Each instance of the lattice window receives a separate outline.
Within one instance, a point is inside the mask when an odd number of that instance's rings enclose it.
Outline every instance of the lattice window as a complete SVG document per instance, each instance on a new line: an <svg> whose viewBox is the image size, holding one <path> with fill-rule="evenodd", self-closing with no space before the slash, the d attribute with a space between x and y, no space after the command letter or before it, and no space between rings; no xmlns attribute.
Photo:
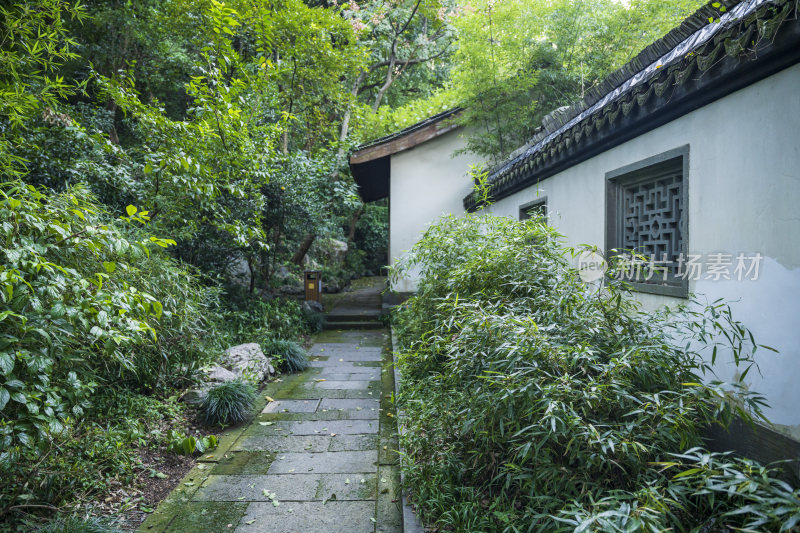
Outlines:
<svg viewBox="0 0 800 533"><path fill-rule="evenodd" d="M688 155L688 145L622 168L607 174L607 216L606 249L631 251L650 260L649 275L635 276L634 288L641 291L676 296L687 296L689 283L679 274L682 262L687 253L687 223L686 218Z"/></svg>
<svg viewBox="0 0 800 533"><path fill-rule="evenodd" d="M547 217L547 205L546 196L524 205L520 206L519 211L519 220L528 220L534 216Z"/></svg>
<svg viewBox="0 0 800 533"><path fill-rule="evenodd" d="M681 224L683 209L683 179L681 161L677 160L677 168L671 169L662 176L653 176L646 181L622 186L622 225L623 229L621 247L625 249L630 249L649 257L653 256L660 260L665 260L671 265L676 265L682 250L682 237Z"/></svg>

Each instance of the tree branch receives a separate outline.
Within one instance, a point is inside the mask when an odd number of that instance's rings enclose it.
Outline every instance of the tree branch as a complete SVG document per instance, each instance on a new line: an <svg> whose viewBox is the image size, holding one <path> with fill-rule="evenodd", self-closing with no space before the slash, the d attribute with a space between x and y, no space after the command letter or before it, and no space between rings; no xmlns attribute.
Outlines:
<svg viewBox="0 0 800 533"><path fill-rule="evenodd" d="M421 3L421 0L417 0L417 1L409 17L403 26L400 30L396 32L396 36L401 35L407 29L414 17Z"/></svg>

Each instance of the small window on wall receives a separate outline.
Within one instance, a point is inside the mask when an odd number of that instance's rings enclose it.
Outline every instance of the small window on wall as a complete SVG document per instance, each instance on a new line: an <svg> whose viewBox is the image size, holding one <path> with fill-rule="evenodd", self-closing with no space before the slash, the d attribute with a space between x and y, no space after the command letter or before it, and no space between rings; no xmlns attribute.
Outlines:
<svg viewBox="0 0 800 533"><path fill-rule="evenodd" d="M617 250L630 260L625 263L627 267L615 274L630 283L637 291L671 296L686 297L688 293L688 281L681 275L688 252L687 190L689 149L687 145L607 173L606 226L606 251Z"/></svg>
<svg viewBox="0 0 800 533"><path fill-rule="evenodd" d="M520 206L519 211L519 220L527 220L534 217L543 217L546 221L547 215L547 204L546 197L542 197L534 201Z"/></svg>

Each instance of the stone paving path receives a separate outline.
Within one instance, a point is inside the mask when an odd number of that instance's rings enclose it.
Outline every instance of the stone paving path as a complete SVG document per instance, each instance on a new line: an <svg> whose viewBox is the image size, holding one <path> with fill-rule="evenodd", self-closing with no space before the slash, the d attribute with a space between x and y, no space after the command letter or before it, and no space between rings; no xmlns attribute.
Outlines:
<svg viewBox="0 0 800 533"><path fill-rule="evenodd" d="M398 445L395 411L391 399L394 388L389 336L385 330L350 330L344 331L330 330L318 335L311 349L311 368L302 374L284 377L282 382L270 384L261 395L258 415L250 424L226 433L216 451L203 456L198 464L139 529L147 532L328 533L401 533L403 528L397 451ZM343 298L341 303L360 312L366 309L369 315L381 284L377 281Z"/></svg>

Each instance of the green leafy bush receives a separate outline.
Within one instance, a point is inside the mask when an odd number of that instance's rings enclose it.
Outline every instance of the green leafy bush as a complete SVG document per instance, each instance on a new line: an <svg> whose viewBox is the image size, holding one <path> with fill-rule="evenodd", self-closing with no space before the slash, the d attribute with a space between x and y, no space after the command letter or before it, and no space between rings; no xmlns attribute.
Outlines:
<svg viewBox="0 0 800 533"><path fill-rule="evenodd" d="M149 216L130 205L121 221L105 211L83 187L75 187L59 194L49 194L18 182L0 184L0 323L0 478L0 516L16 505L57 505L76 496L87 497L107 491L113 482L131 483L136 462L133 447L160 441L159 424L167 417L177 417L180 411L155 397L191 380L196 369L219 352L207 330L215 320L219 291L203 286L192 273L161 251L172 242L145 234L139 227Z"/></svg>
<svg viewBox="0 0 800 533"><path fill-rule="evenodd" d="M276 358L279 362L279 366L284 370L293 373L304 371L308 368L309 364L307 352L297 343L293 341L282 339L269 339L262 344L262 349L266 355Z"/></svg>
<svg viewBox="0 0 800 533"><path fill-rule="evenodd" d="M204 315L216 294L203 288L171 259L152 249L155 245L167 247L169 241L145 235L118 223L93 202L92 197L80 186L58 195L47 195L30 186L16 182L0 185L0 234L4 242L2 269L0 273L0 300L6 308L0 314L0 439L6 451L14 444L29 446L56 433L81 416L90 405L89 398L99 384L130 385L152 389L191 374L194 368L211 357L211 350L204 351L202 338L207 322ZM126 223L145 222L148 214L129 205Z"/></svg>
<svg viewBox="0 0 800 533"><path fill-rule="evenodd" d="M388 202L383 200L366 204L362 215L359 219L356 227L354 244L363 255L362 261L364 270L369 270L375 275L379 274L381 269L388 263L388 235L389 215ZM363 270L351 270L361 274Z"/></svg>
<svg viewBox="0 0 800 533"><path fill-rule="evenodd" d="M9 508L15 505L23 506L45 504L59 506L77 495L87 500L107 492L114 486L127 485L133 482L138 458L127 440L127 433L118 426L108 427L93 423L86 423L52 436L52 442L40 444L36 447L17 447L5 451L0 458L0 472L3 482L0 486L0 513L4 516L0 523L9 519Z"/></svg>
<svg viewBox="0 0 800 533"><path fill-rule="evenodd" d="M216 448L217 444L217 439L215 435L210 435L198 438L194 436L187 436L175 430L171 430L168 435L167 449L180 455L191 455L196 452L201 454L210 449Z"/></svg>
<svg viewBox="0 0 800 533"><path fill-rule="evenodd" d="M93 398L89 416L99 424L124 434L124 442L143 447L157 448L163 438L162 427L181 424L185 418L185 405L179 402L176 395L163 399L138 393L125 389L104 388L99 390Z"/></svg>
<svg viewBox="0 0 800 533"><path fill-rule="evenodd" d="M243 381L235 380L215 386L208 391L200 406L199 416L205 425L228 425L243 422L249 417L255 397L256 391L252 385Z"/></svg>
<svg viewBox="0 0 800 533"><path fill-rule="evenodd" d="M303 309L302 311L305 324L305 328L308 333L317 333L322 331L324 323L324 314L310 309Z"/></svg>
<svg viewBox="0 0 800 533"><path fill-rule="evenodd" d="M296 337L303 333L307 332L307 324L300 304L293 300L277 299L265 301L258 297L244 294L229 294L230 300L222 311L217 328L223 336L221 340L229 345L239 344L275 336L287 338Z"/></svg>
<svg viewBox="0 0 800 533"><path fill-rule="evenodd" d="M570 265L557 232L540 222L471 216L445 219L428 230L403 268L421 268L420 290L396 316L402 347L398 362L404 379L399 401L407 415L408 430L401 436L409 457L404 466L414 497L429 521L461 531L666 531L728 530L740 528L789 531L800 517L800 492L779 481L771 470L751 462L703 452L705 428L718 423L726 425L735 414L749 420L760 415L763 397L744 388L742 382L722 383L713 375L713 360L729 356L745 376L759 347L723 303L697 304L653 314L641 313L622 285L610 281L602 290L585 285Z"/></svg>
<svg viewBox="0 0 800 533"><path fill-rule="evenodd" d="M83 517L76 515L69 515L71 516L57 518L42 526L31 526L30 533L121 533L122 530L116 527L107 519L92 517Z"/></svg>

